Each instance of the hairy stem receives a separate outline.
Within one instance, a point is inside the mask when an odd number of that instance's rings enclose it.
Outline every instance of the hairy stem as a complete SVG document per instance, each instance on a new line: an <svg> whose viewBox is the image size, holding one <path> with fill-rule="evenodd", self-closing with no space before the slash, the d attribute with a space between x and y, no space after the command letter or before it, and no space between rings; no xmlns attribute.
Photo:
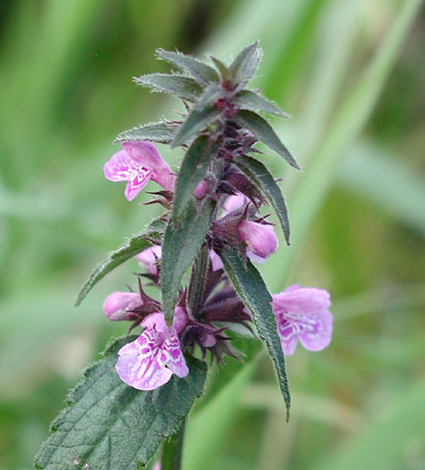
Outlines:
<svg viewBox="0 0 425 470"><path fill-rule="evenodd" d="M183 445L185 426L185 421L183 421L177 433L172 436L169 440L165 440L163 444L161 464L161 470L181 470Z"/></svg>

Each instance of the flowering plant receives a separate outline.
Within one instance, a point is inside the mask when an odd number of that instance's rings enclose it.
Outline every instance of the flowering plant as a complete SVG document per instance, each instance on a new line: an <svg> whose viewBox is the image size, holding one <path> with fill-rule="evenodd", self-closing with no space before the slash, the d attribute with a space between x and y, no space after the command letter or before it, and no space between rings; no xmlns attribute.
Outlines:
<svg viewBox="0 0 425 470"><path fill-rule="evenodd" d="M214 67L184 54L158 50L157 55L173 64L182 73L145 75L134 80L139 84L177 96L185 102L186 113L180 121L166 121L140 126L122 133L117 138L123 147L104 164L104 176L112 181L126 181L125 196L131 202L150 180L161 186L150 203L160 204L165 210L142 233L132 238L94 270L79 294L78 305L98 281L117 266L136 256L143 270L137 277L137 291L111 293L104 302L104 313L110 321L131 321L130 331L140 327L141 333L116 340L107 348L104 358L86 371L84 381L72 391L68 399L69 405L53 424L53 431L36 458L37 468L98 468L135 469L147 464L165 437L178 436L164 443L162 469L180 469L176 442L181 442L184 421L194 402L203 393L209 357L221 362L227 356L239 360L245 352L236 348L238 332L263 341L273 362L289 416L290 401L284 355L293 354L299 340L304 347L315 352L329 345L332 332L329 294L325 290L293 286L272 297L255 265L277 251L278 243L274 227L260 211L268 202L273 206L288 245L290 235L287 208L279 186L264 164L252 156L261 153L254 145L260 140L295 168L299 167L270 125L258 112L265 112L286 118L285 113L258 93L245 87L256 71L262 52L255 42L241 51L229 66L212 57ZM153 142L182 147L185 153L179 171L175 173L163 159ZM146 281L160 290L160 300L148 295L142 287Z"/></svg>

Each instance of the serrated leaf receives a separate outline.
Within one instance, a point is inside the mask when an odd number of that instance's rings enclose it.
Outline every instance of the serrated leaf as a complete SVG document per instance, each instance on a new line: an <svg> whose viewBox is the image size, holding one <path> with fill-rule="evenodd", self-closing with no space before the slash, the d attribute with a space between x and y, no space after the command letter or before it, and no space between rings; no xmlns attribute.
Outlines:
<svg viewBox="0 0 425 470"><path fill-rule="evenodd" d="M192 75L196 80L202 84L206 84L219 81L219 77L216 71L212 67L188 55L183 54L179 52L166 51L162 49L159 49L155 52L158 56Z"/></svg>
<svg viewBox="0 0 425 470"><path fill-rule="evenodd" d="M251 181L270 201L275 210L282 227L286 242L289 246L290 234L290 228L287 209L285 201L280 189L275 180L263 163L251 157L244 155L246 156L241 156L234 160L234 163Z"/></svg>
<svg viewBox="0 0 425 470"><path fill-rule="evenodd" d="M208 169L211 160L218 150L218 143L210 144L208 136L201 136L195 140L184 157L179 173L176 184L175 192L173 200L173 207L172 216L175 223L181 217L188 205L193 198L193 193L198 183L205 175Z"/></svg>
<svg viewBox="0 0 425 470"><path fill-rule="evenodd" d="M238 88L242 88L253 76L257 68L262 56L262 50L258 46L258 42L256 41L243 49L237 56L229 67L229 78L233 84L238 85Z"/></svg>
<svg viewBox="0 0 425 470"><path fill-rule="evenodd" d="M118 339L106 351L104 357L85 371L83 381L70 392L67 401L68 406L62 411L52 424L50 437L42 446L35 458L36 469L53 470L96 469L135 470L147 464L163 439L169 437L177 431L181 422L189 412L196 397L203 393L206 374L206 365L193 357L185 357L190 373L183 380L174 375L167 384L153 391L146 392L137 390L123 383L116 372L115 367L118 349L137 336Z"/></svg>
<svg viewBox="0 0 425 470"><path fill-rule="evenodd" d="M163 313L168 320L172 318L180 287L183 275L195 258L205 240L206 234L210 227L213 205L211 201L205 200L198 212L194 203L189 206L184 215L176 226L171 218L164 234L162 247L161 270L161 288Z"/></svg>
<svg viewBox="0 0 425 470"><path fill-rule="evenodd" d="M177 131L175 136L171 144L171 148L185 143L193 137L197 133L203 129L221 115L223 111L215 107L215 100L221 96L221 89L216 85L208 87L188 115L186 119Z"/></svg>
<svg viewBox="0 0 425 470"><path fill-rule="evenodd" d="M121 132L115 139L114 142L133 141L144 140L167 144L171 142L177 129L178 125L173 123L160 122L142 125Z"/></svg>
<svg viewBox="0 0 425 470"><path fill-rule="evenodd" d="M117 250L111 253L105 261L96 267L82 287L77 297L75 304L77 307L96 284L105 276L114 269L137 254L153 245L154 241L161 241L165 224L160 220L155 220L145 232L129 239L128 242Z"/></svg>
<svg viewBox="0 0 425 470"><path fill-rule="evenodd" d="M254 134L256 138L264 143L283 157L289 164L299 170L300 168L288 150L281 141L273 129L267 121L257 114L248 110L242 110L237 113L235 117L237 121L241 126L245 127Z"/></svg>
<svg viewBox="0 0 425 470"><path fill-rule="evenodd" d="M277 330L276 320L270 303L272 298L260 274L248 259L245 268L243 259L236 251L231 248L216 250L223 262L226 271L235 289L250 312L260 337L267 347L268 352L274 364L277 375L280 388L284 398L287 410L287 417L289 417L290 407L290 397L285 366L285 360Z"/></svg>
<svg viewBox="0 0 425 470"><path fill-rule="evenodd" d="M262 111L282 117L286 118L291 117L282 110L274 103L270 101L264 97L250 90L242 90L234 96L233 101L239 105L243 109L247 109L253 111Z"/></svg>
<svg viewBox="0 0 425 470"><path fill-rule="evenodd" d="M196 101L202 93L203 87L195 80L189 77L180 75L160 74L148 74L140 77L136 77L132 80L137 84L151 88L155 91L167 93L179 97L184 100L192 102Z"/></svg>

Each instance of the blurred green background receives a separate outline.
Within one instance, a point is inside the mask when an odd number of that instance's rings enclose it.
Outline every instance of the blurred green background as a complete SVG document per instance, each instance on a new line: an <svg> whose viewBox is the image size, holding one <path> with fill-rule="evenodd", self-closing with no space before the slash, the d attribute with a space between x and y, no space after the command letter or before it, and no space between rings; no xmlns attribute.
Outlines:
<svg viewBox="0 0 425 470"><path fill-rule="evenodd" d="M420 0L68 0L2 0L0 8L0 469L29 469L38 446L47 436L49 423L62 407L68 389L76 383L81 369L96 358L110 337L125 333L126 325L109 325L102 313L102 302L110 291L123 289L137 266L131 262L107 277L78 309L73 307L75 295L91 269L128 236L141 230L157 209L140 205L146 194L130 205L123 196L124 186L104 180L101 166L120 147L109 144L121 130L173 113L181 104L133 85L131 77L146 73L169 70L164 62L154 61L154 50L159 47L200 55L210 53L227 60L247 43L259 38L265 54L254 84L294 117L289 121L275 122L280 135L304 169L298 174L271 153L263 157L276 176L282 176L292 221L292 243L261 267L272 292L279 292L292 282L326 288L332 293L335 324L332 346L319 354L300 350L287 360L293 400L292 418L288 424L269 361L261 355L255 365L245 367L216 398L192 414L186 441L185 470L262 470L379 469L416 470L425 469L425 259L424 112L425 106L424 14ZM174 169L181 153L160 148Z"/></svg>

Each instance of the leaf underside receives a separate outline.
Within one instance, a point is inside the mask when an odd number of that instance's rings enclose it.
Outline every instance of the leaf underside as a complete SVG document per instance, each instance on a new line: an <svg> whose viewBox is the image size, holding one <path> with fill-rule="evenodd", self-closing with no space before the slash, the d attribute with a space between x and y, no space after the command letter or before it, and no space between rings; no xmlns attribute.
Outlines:
<svg viewBox="0 0 425 470"><path fill-rule="evenodd" d="M177 431L181 422L189 412L196 397L203 393L207 365L191 357L186 358L190 373L183 380L174 375L167 384L153 391L138 391L122 382L115 370L118 350L126 343L136 338L133 336L116 340L106 351L104 357L85 371L83 381L70 392L67 401L67 406L52 423L50 436L40 449L35 458L36 469L51 470L61 469L66 470L84 469L99 470L135 470L147 464L164 438L172 435Z"/></svg>
<svg viewBox="0 0 425 470"><path fill-rule="evenodd" d="M184 100L195 102L202 93L203 89L201 85L197 81L192 78L181 75L159 74L148 74L140 77L135 77L133 81L139 85L148 87L158 92L162 92L179 97Z"/></svg>
<svg viewBox="0 0 425 470"><path fill-rule="evenodd" d="M278 380L285 402L287 410L287 418L289 418L290 406L290 395L289 391L285 365L285 360L277 330L276 320L270 303L272 298L260 274L248 259L245 267L242 257L236 251L231 248L216 250L223 262L226 271L235 289L251 314L261 340L266 344L268 352L274 365Z"/></svg>
<svg viewBox="0 0 425 470"><path fill-rule="evenodd" d="M126 130L122 132L115 138L114 142L116 142L146 140L165 144L170 143L173 139L178 125L173 123L158 122L160 123L155 123L138 126L131 129Z"/></svg>

